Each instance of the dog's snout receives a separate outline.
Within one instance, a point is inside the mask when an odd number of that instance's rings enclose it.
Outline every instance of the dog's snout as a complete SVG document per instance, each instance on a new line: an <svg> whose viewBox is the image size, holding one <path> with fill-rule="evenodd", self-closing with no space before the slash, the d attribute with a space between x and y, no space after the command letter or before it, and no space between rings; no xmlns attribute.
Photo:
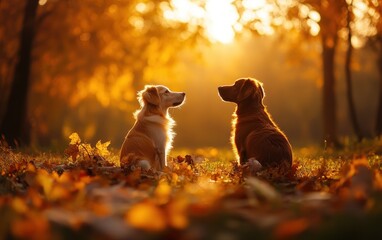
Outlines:
<svg viewBox="0 0 382 240"><path fill-rule="evenodd" d="M224 93L225 93L227 88L224 86L220 86L219 85L218 90L219 95L224 95Z"/></svg>
<svg viewBox="0 0 382 240"><path fill-rule="evenodd" d="M218 92L220 92L220 93L224 91L228 91L226 90L230 87L228 86L219 86L218 88Z"/></svg>
<svg viewBox="0 0 382 240"><path fill-rule="evenodd" d="M220 94L222 90L222 86L219 86L218 89L218 93Z"/></svg>

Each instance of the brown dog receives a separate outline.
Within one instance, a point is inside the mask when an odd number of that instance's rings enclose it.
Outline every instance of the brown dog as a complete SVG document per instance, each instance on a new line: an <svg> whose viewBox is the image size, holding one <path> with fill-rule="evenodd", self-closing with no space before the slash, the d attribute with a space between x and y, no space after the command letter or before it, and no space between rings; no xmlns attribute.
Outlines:
<svg viewBox="0 0 382 240"><path fill-rule="evenodd" d="M233 86L220 86L218 89L220 97L225 101L237 103L237 107L233 116L234 118L232 122L233 126L231 137L232 144L237 156L240 160L240 164L244 164L251 160L257 160L264 167L275 167L284 164L290 167L292 163L292 153L291 146L286 136L275 124L263 103L264 91L261 83L257 80L248 78L249 79L238 79Z"/></svg>
<svg viewBox="0 0 382 240"><path fill-rule="evenodd" d="M174 135L172 128L174 126L175 122L168 113L168 109L172 107L177 107L184 103L185 97L185 93L181 92L172 92L167 87L159 85L155 86L151 85L147 85L144 90L140 91L138 94L138 99L141 105L141 109L134 114L136 121L131 130L129 131L121 148L120 158L121 166L137 165L145 169L162 170L167 164L167 155L172 146L172 143Z"/></svg>

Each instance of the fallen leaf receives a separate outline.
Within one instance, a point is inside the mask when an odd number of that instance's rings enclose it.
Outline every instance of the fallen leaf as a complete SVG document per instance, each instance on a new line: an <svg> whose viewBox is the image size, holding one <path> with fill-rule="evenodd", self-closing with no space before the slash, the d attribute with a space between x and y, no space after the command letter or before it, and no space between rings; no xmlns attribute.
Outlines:
<svg viewBox="0 0 382 240"><path fill-rule="evenodd" d="M101 143L101 141L98 141L96 144L96 148L98 152L98 154L105 157L110 155L110 153L108 149L107 149L111 142L110 141L104 142L106 143Z"/></svg>
<svg viewBox="0 0 382 240"><path fill-rule="evenodd" d="M73 133L69 136L70 142L69 144L77 144L81 143L81 140L78 134L78 133L75 132Z"/></svg>
<svg viewBox="0 0 382 240"><path fill-rule="evenodd" d="M301 233L309 227L309 223L307 219L301 218L297 218L299 219L294 219L285 221L279 224L276 228L274 232L275 238L278 239L289 239Z"/></svg>
<svg viewBox="0 0 382 240"><path fill-rule="evenodd" d="M168 202L170 198L171 192L171 188L167 181L168 180L162 179L155 190L154 196L155 194L155 199L158 203L159 204L164 204Z"/></svg>
<svg viewBox="0 0 382 240"><path fill-rule="evenodd" d="M246 182L249 188L257 194L269 201L279 201L281 198L280 194L277 192L275 188L268 183L257 178L253 177L250 177L246 179Z"/></svg>
<svg viewBox="0 0 382 240"><path fill-rule="evenodd" d="M12 234L18 238L29 239L34 239L38 240L51 239L49 231L49 225L48 221L44 218L40 216L29 215L27 218L22 219L18 219L16 220L11 223L11 228Z"/></svg>
<svg viewBox="0 0 382 240"><path fill-rule="evenodd" d="M177 229L183 229L187 227L189 223L189 222L187 214L187 209L189 205L189 202L186 197L178 197L169 203L167 207L169 225L174 228Z"/></svg>
<svg viewBox="0 0 382 240"><path fill-rule="evenodd" d="M15 197L15 199L14 197L11 203L12 207L16 212L20 213L24 213L28 212L28 207L23 199L19 197Z"/></svg>
<svg viewBox="0 0 382 240"><path fill-rule="evenodd" d="M132 206L125 214L125 219L127 223L133 227L144 230L149 231L156 231L154 232L163 231L167 226L166 218L162 209L150 202L143 202Z"/></svg>

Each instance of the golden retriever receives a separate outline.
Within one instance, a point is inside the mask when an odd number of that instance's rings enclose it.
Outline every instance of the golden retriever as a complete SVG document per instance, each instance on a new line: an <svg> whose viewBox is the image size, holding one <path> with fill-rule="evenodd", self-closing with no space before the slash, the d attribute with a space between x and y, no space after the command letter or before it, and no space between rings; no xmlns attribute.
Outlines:
<svg viewBox="0 0 382 240"><path fill-rule="evenodd" d="M147 170L152 169L158 171L162 170L167 164L167 156L168 152L171 148L174 135L172 129L175 123L168 113L168 109L172 107L177 107L184 103L185 97L185 93L181 92L172 92L167 87L159 85L146 85L144 90L140 91L138 94L138 99L142 108L134 113L136 121L135 124L127 134L121 148L120 157L121 166L129 166L131 163L137 165Z"/></svg>
<svg viewBox="0 0 382 240"><path fill-rule="evenodd" d="M252 161L259 161L261 167L276 167L285 164L290 167L292 163L292 153L291 146L286 136L277 126L271 117L263 103L263 99L265 95L262 83L254 79L249 78L245 79L238 79L232 86L222 86L218 87L218 92L223 101L233 102L237 104L236 110L233 115L231 141L236 155L242 165Z"/></svg>

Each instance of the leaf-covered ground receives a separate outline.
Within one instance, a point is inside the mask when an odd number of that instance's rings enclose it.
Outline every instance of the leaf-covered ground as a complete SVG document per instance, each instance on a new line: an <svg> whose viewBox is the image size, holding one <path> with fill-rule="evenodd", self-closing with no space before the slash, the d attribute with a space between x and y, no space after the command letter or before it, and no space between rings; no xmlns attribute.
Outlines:
<svg viewBox="0 0 382 240"><path fill-rule="evenodd" d="M326 151L315 149L296 149L293 169L287 172L281 169L259 171L255 176L248 176L247 169L234 163L231 151L208 149L172 152L168 167L162 174L133 167L120 168L118 164L118 154L108 151L108 143L98 142L94 147L81 141L78 135L72 134L70 144L64 153L56 155L42 153L34 155L10 150L4 146L0 146L0 239L230 239L382 239L382 141L378 140L354 146L340 152Z"/></svg>

